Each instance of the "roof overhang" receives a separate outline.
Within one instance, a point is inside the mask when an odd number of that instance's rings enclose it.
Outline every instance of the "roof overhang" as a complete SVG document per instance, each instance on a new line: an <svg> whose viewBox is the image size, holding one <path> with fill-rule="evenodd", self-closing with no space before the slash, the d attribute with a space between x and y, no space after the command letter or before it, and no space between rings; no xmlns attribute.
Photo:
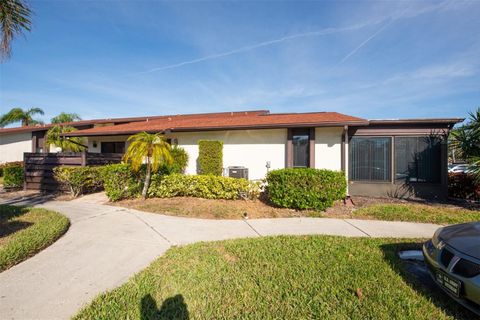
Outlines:
<svg viewBox="0 0 480 320"><path fill-rule="evenodd" d="M350 126L369 126L369 121L351 121L347 122L333 122L311 123L297 123L293 124L289 123L283 124L275 124L249 125L227 126L215 126L193 127L170 128L166 128L159 130L118 130L120 131L111 130L107 132L87 132L83 132L83 130L62 134L67 137L78 137L101 136L109 136L130 135L142 132L154 133L177 132L186 132L209 131L245 130L268 129L294 128L313 127L344 127L345 125Z"/></svg>

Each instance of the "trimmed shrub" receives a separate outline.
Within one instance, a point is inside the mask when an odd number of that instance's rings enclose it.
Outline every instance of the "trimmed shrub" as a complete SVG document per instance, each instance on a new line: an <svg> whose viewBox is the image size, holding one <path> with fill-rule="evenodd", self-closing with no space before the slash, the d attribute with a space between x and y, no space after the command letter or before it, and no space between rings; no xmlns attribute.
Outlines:
<svg viewBox="0 0 480 320"><path fill-rule="evenodd" d="M270 171L267 175L266 179L267 183L266 190L269 201L276 206L297 209L311 209L324 210L332 205L335 200L343 199L346 195L346 181L345 174L342 172L309 168L289 168Z"/></svg>
<svg viewBox="0 0 480 320"><path fill-rule="evenodd" d="M76 167L58 166L53 169L54 173L54 178L69 189L69 191L73 197L77 197L82 194L90 193L98 191L103 189L103 181L101 171L104 169L101 167L88 167L90 166L82 167Z"/></svg>
<svg viewBox="0 0 480 320"><path fill-rule="evenodd" d="M15 162L7 162L0 164L0 177L2 177L3 176L4 168L8 166L19 166L23 167L23 161L17 161Z"/></svg>
<svg viewBox="0 0 480 320"><path fill-rule="evenodd" d="M170 165L163 165L160 169L159 171L165 173L184 173L188 164L189 157L187 152L182 148L177 146L173 146L171 150L171 154L173 159L173 163Z"/></svg>
<svg viewBox="0 0 480 320"><path fill-rule="evenodd" d="M23 165L13 164L9 164L3 168L3 172L4 178L3 184L5 188L18 188L23 187L24 179L24 170Z"/></svg>
<svg viewBox="0 0 480 320"><path fill-rule="evenodd" d="M448 196L454 198L464 199L471 200L480 200L480 185L475 179L474 175L465 173L448 173Z"/></svg>
<svg viewBox="0 0 480 320"><path fill-rule="evenodd" d="M141 193L145 172L142 168L138 173L132 171L130 164L120 163L118 164L113 164L102 167L102 176L104 183L104 187L106 194L110 201L116 201L127 198L132 198L137 196Z"/></svg>
<svg viewBox="0 0 480 320"><path fill-rule="evenodd" d="M199 150L198 165L198 174L221 176L223 169L223 141L205 140L199 140L198 143Z"/></svg>
<svg viewBox="0 0 480 320"><path fill-rule="evenodd" d="M211 199L223 199L232 200L244 197L253 198L258 197L258 184L242 179L209 175L191 175L173 174L162 176L156 174L153 175L148 195L154 197L166 197L187 196Z"/></svg>

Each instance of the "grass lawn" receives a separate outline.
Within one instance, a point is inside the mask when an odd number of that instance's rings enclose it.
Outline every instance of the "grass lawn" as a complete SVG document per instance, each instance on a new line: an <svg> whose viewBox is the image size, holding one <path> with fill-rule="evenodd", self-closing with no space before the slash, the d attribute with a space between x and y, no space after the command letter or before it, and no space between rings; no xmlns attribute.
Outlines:
<svg viewBox="0 0 480 320"><path fill-rule="evenodd" d="M375 204L370 206L364 207L354 211L351 214L353 218L364 218L394 221L406 221L431 223L442 224L451 224L475 221L480 221L480 211L446 207L437 205L409 204Z"/></svg>
<svg viewBox="0 0 480 320"><path fill-rule="evenodd" d="M400 240L363 239L322 236L283 236L202 243L173 248L119 288L101 295L76 315L76 319L292 319L466 319L473 316L439 292L431 292L408 274L396 255L397 250L418 247L420 243L410 242L404 243Z"/></svg>
<svg viewBox="0 0 480 320"><path fill-rule="evenodd" d="M283 208L276 208L268 205L259 200L254 201L250 200L222 200L206 199L191 197L176 197L172 198L153 198L145 200L141 199L137 199L125 200L114 203L116 205L135 209L148 212L167 214L177 216L193 217L211 219L242 219L245 212L251 218L265 218L288 217L313 216L320 216L321 212L309 211L299 211Z"/></svg>
<svg viewBox="0 0 480 320"><path fill-rule="evenodd" d="M4 205L0 205L0 271L5 270L14 265L26 259L51 244L67 231L69 225L69 220L64 216L55 212L43 209L23 208Z"/></svg>

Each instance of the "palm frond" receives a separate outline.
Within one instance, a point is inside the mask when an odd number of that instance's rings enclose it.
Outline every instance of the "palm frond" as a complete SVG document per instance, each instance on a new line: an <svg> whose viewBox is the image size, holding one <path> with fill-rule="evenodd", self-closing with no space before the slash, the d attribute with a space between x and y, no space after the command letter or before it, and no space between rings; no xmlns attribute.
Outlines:
<svg viewBox="0 0 480 320"><path fill-rule="evenodd" d="M152 134L146 132L142 132L131 136L128 140L130 143L123 159L126 162L130 162L134 170L139 170L140 166L145 162L152 167L153 171L156 171L163 163L172 163L173 159L170 153L171 147L166 140L164 136L158 133Z"/></svg>
<svg viewBox="0 0 480 320"><path fill-rule="evenodd" d="M0 51L0 55L3 60L11 56L11 43L15 36L23 34L24 31L31 31L31 19L30 21L31 10L23 0L2 0L0 3L0 26L1 32Z"/></svg>

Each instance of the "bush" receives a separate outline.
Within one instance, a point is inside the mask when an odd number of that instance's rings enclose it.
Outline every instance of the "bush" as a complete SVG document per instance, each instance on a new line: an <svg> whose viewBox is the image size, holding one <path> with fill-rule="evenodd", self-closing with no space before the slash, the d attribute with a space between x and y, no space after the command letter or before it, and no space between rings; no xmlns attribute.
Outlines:
<svg viewBox="0 0 480 320"><path fill-rule="evenodd" d="M187 196L211 199L224 199L231 200L243 197L253 198L258 197L258 185L245 179L238 179L227 177L222 177L210 175L190 175L174 174L163 176L156 174L152 176L152 181L149 190L148 195L154 197L166 197Z"/></svg>
<svg viewBox="0 0 480 320"><path fill-rule="evenodd" d="M82 194L90 193L102 190L103 186L103 181L101 171L103 170L102 167L88 167L90 166L82 167L76 167L58 166L53 169L54 173L54 178L59 182L68 188L70 192L73 197L77 197Z"/></svg>
<svg viewBox="0 0 480 320"><path fill-rule="evenodd" d="M479 183L475 179L474 175L465 173L449 173L448 178L448 196L453 198L457 198L471 200L480 200L480 187Z"/></svg>
<svg viewBox="0 0 480 320"><path fill-rule="evenodd" d="M198 166L198 170L200 174L209 175L221 176L223 169L223 141L199 140L198 143L199 149Z"/></svg>
<svg viewBox="0 0 480 320"><path fill-rule="evenodd" d="M23 167L23 161L17 161L15 162L7 162L0 164L0 176L1 178L4 174L4 168L8 166L19 166Z"/></svg>
<svg viewBox="0 0 480 320"><path fill-rule="evenodd" d="M9 164L3 168L4 181L3 182L4 187L9 188L19 188L23 186L24 180L24 170L23 165L13 164Z"/></svg>
<svg viewBox="0 0 480 320"><path fill-rule="evenodd" d="M142 189L144 173L145 171L141 169L138 173L133 172L129 164L121 163L117 164L113 164L102 167L102 178L104 182L104 187L106 194L110 201L117 201L126 198L130 198L138 196Z"/></svg>
<svg viewBox="0 0 480 320"><path fill-rule="evenodd" d="M163 165L159 170L160 172L167 173L184 173L188 164L188 160L189 160L188 154L183 148L176 146L174 146L171 150L171 154L173 159L173 163L170 165Z"/></svg>
<svg viewBox="0 0 480 320"><path fill-rule="evenodd" d="M335 200L343 199L346 195L346 181L345 174L341 172L308 168L289 168L270 171L267 175L267 185L266 189L268 198L271 203L277 206L298 209L311 209L324 210L332 205Z"/></svg>

